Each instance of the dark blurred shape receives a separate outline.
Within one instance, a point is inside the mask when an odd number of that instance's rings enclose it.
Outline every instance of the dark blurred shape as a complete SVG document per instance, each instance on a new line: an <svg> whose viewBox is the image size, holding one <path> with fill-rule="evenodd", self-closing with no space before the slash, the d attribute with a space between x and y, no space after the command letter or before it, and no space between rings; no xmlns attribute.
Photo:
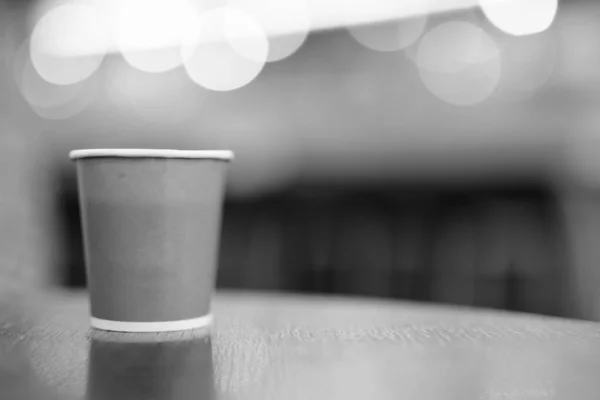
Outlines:
<svg viewBox="0 0 600 400"><path fill-rule="evenodd" d="M336 226L340 215L339 202L340 198L335 197L340 194L326 188L316 188L312 190L303 188L290 189L286 196L282 196L287 204L280 205L280 214L285 226L284 251L283 263L290 265L284 284L288 290L313 293L335 293L339 278L336 274L334 248L336 237Z"/></svg>
<svg viewBox="0 0 600 400"><path fill-rule="evenodd" d="M553 192L540 183L515 181L486 186L415 185L400 183L366 187L356 186L299 186L253 200L232 199L226 204L218 285L222 287L385 297L489 307L557 315L561 307L561 272L566 268L559 217Z"/></svg>
<svg viewBox="0 0 600 400"><path fill-rule="evenodd" d="M60 168L55 175L57 180L56 188L57 186L56 212L59 217L58 221L62 225L58 227L61 233L60 242L65 250L59 253L62 255L61 266L63 270L62 280L67 287L84 287L86 283L83 242L76 177L74 168L69 164L67 168Z"/></svg>
<svg viewBox="0 0 600 400"><path fill-rule="evenodd" d="M357 193L347 197L338 205L339 213L334 236L334 258L336 274L335 279L335 288L338 293L387 296L391 295L393 282L389 278L389 274L392 270L393 258L393 228L390 218L390 209L386 208L382 197L376 193L368 194Z"/></svg>
<svg viewBox="0 0 600 400"><path fill-rule="evenodd" d="M520 303L519 299L520 295L519 285L519 281L516 269L513 262L511 263L507 271L505 279L505 290L506 298L504 306L505 309L511 311L519 311Z"/></svg>
<svg viewBox="0 0 600 400"><path fill-rule="evenodd" d="M135 342L122 339L111 340L93 338L91 342L89 364L87 396L88 400L134 400L139 399L172 400L213 399L215 395L211 340L209 336L200 338L159 342L153 340L145 342Z"/></svg>

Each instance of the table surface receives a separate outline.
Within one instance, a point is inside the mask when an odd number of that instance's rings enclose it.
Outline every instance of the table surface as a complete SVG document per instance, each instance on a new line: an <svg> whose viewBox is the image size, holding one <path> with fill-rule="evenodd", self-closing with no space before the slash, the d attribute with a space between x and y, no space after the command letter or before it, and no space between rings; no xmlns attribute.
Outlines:
<svg viewBox="0 0 600 400"><path fill-rule="evenodd" d="M16 288L0 288L0 389L3 399L223 399L461 399L600 399L600 324L496 311L363 299L230 292L217 294L213 306L217 321L211 330L153 334L129 334L91 331L88 322L88 301L85 293L36 293Z"/></svg>

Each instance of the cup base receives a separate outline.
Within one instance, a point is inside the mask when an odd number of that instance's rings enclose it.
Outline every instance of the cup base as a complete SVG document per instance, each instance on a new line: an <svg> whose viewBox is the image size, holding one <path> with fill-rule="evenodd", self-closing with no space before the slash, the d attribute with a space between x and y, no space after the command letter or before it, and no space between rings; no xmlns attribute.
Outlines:
<svg viewBox="0 0 600 400"><path fill-rule="evenodd" d="M212 325L213 319L212 313L207 315L197 318L183 320L171 321L143 322L133 322L108 320L91 317L91 326L96 329L107 331L143 333L164 332L181 331L208 327Z"/></svg>

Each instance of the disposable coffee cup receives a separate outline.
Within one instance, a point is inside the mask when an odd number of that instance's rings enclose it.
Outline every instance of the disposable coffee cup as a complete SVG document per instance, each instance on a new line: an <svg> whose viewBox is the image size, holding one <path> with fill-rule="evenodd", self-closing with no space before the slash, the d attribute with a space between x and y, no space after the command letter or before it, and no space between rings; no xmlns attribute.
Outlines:
<svg viewBox="0 0 600 400"><path fill-rule="evenodd" d="M227 164L234 157L231 151L195 151L127 149L72 150L70 157L76 165L91 313L91 326L102 330L132 332L162 332L208 327L212 322L211 301L215 285L222 210Z"/></svg>

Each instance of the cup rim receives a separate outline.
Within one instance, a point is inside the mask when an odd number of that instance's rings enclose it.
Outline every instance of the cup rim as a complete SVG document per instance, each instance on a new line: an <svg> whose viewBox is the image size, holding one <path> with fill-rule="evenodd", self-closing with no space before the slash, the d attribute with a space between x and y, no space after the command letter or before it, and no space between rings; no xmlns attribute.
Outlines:
<svg viewBox="0 0 600 400"><path fill-rule="evenodd" d="M122 158L162 158L185 159L208 159L228 161L232 160L234 156L233 152L229 150L186 150L164 149L146 149L120 148L112 148L108 149L79 149L70 151L69 156L71 160L87 158L117 157Z"/></svg>

